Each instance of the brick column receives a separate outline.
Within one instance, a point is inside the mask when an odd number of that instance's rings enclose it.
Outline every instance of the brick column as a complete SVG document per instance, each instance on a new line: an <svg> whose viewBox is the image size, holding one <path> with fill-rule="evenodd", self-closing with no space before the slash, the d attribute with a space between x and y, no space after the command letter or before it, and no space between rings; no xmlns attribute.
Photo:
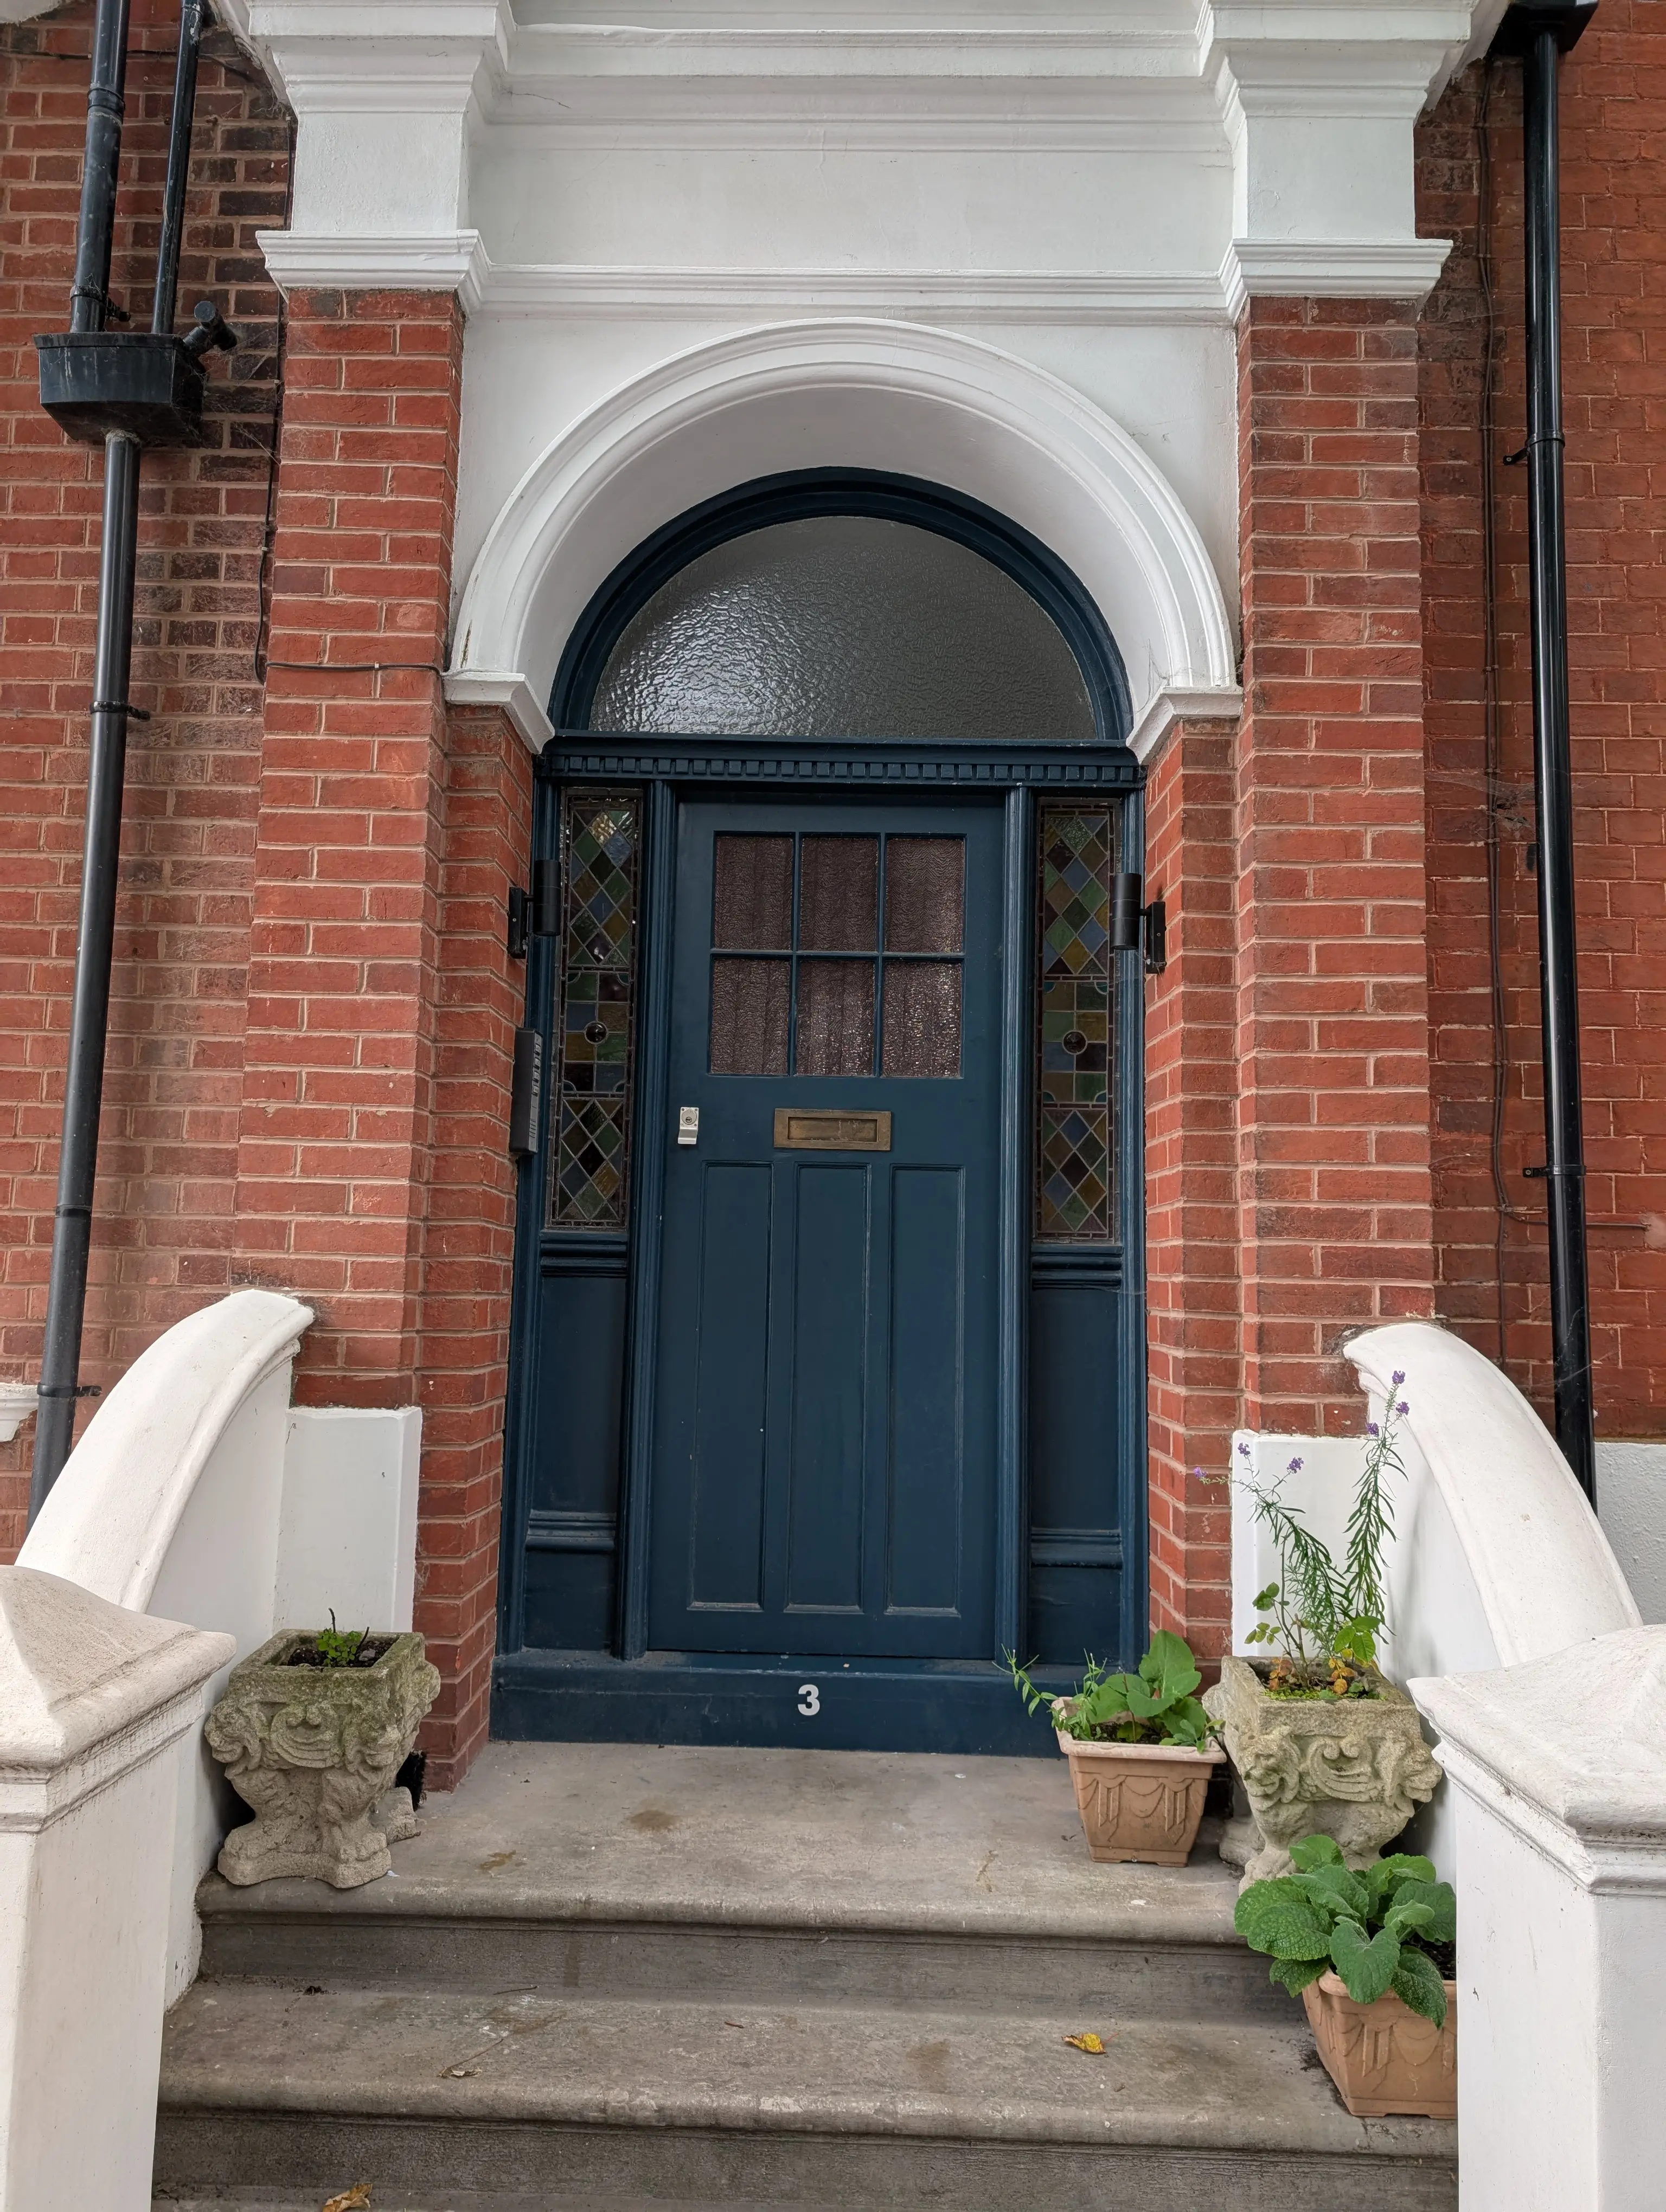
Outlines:
<svg viewBox="0 0 1666 2212"><path fill-rule="evenodd" d="M532 834L532 762L522 739L502 710L453 710L449 720L432 1160L420 1352L424 1428L416 1620L447 1681L425 1736L435 1786L448 1787L465 1769L488 1735L491 1666L496 1650L497 1571L517 1177L507 1149L514 1032L525 1005L525 969L506 955L507 892L527 878Z"/></svg>
<svg viewBox="0 0 1666 2212"><path fill-rule="evenodd" d="M440 1784L453 1779L486 1733L513 1202L503 1109L519 982L503 947L503 895L528 836L531 766L502 714L462 716L450 744L441 678L449 592L461 360L461 313L449 295L320 294L292 300L272 579L271 643L237 1189L240 1279L281 1285L315 1305L296 1387L308 1403L424 1407L416 1618L446 1682L426 1735Z"/></svg>
<svg viewBox="0 0 1666 2212"><path fill-rule="evenodd" d="M1146 1070L1151 1625L1184 1634L1201 1658L1225 1650L1230 1622L1230 1516L1222 1477L1238 1406L1240 1364L1236 1147L1234 809L1233 727L1215 724L1177 728L1149 770L1146 866L1150 896L1165 901L1169 954L1163 975L1147 979Z"/></svg>
<svg viewBox="0 0 1666 2212"><path fill-rule="evenodd" d="M1415 312L1377 301L1252 301L1239 326L1240 519L1246 708L1237 754L1237 1142L1245 1425L1315 1433L1357 1427L1360 1400L1337 1347L1352 1327L1432 1312Z"/></svg>

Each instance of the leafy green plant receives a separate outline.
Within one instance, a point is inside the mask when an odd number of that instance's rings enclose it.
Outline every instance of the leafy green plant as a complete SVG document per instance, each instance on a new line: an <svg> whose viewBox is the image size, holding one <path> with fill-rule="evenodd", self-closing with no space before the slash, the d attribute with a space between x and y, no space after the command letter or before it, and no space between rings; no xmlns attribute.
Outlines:
<svg viewBox="0 0 1666 2212"><path fill-rule="evenodd" d="M315 1641L321 1664L327 1668L345 1668L355 1665L359 1651L368 1635L368 1630L343 1632L337 1631L334 1612L331 1609L331 1629L319 1632Z"/></svg>
<svg viewBox="0 0 1666 2212"><path fill-rule="evenodd" d="M1186 1641L1170 1632L1158 1631L1135 1674L1114 1672L1088 1654L1081 1682L1073 1692L1058 1696L1038 1689L1010 1650L1004 1656L1015 1686L1032 1716L1046 1708L1051 1725L1077 1740L1170 1744L1197 1750L1207 1748L1213 1725L1195 1693L1202 1680Z"/></svg>
<svg viewBox="0 0 1666 2212"><path fill-rule="evenodd" d="M1373 1672L1386 1614L1383 1557L1394 1525L1389 1480L1405 1476L1395 1427L1410 1408L1396 1395L1406 1377L1396 1370L1382 1421L1367 1424L1368 1444L1347 1524L1345 1551L1340 1562L1283 1495L1283 1482L1303 1468L1299 1456L1290 1461L1286 1477L1272 1484L1258 1483L1241 1468L1237 1479L1279 1552L1281 1577L1257 1594L1254 1607L1264 1617L1246 1641L1272 1646L1277 1651L1268 1684L1272 1694L1304 1697L1371 1696L1376 1692ZM1248 1460L1250 1446L1240 1442L1238 1451Z"/></svg>
<svg viewBox="0 0 1666 2212"><path fill-rule="evenodd" d="M1270 1978L1294 1995L1333 1967L1354 2001L1370 2004L1391 1989L1413 2010L1439 2027L1447 2012L1442 1973L1450 1977L1456 1933L1456 1898L1450 1885L1438 1880L1426 1857L1395 1854L1355 1873L1348 1869L1334 1838L1315 1834L1291 1845L1294 1875L1255 1882L1237 1899L1234 1923L1252 1948L1271 1956Z"/></svg>

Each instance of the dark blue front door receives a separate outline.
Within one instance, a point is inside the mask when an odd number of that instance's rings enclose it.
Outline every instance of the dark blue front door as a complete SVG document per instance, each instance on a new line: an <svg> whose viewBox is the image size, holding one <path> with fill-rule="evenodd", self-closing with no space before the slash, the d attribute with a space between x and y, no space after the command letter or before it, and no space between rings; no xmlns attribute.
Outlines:
<svg viewBox="0 0 1666 2212"><path fill-rule="evenodd" d="M685 1652L987 1659L992 1650L997 1374L1001 854L1000 802L918 805L886 799L835 805L807 798L796 804L683 803L677 830L668 1105L666 1148L650 1525L648 1644Z"/></svg>

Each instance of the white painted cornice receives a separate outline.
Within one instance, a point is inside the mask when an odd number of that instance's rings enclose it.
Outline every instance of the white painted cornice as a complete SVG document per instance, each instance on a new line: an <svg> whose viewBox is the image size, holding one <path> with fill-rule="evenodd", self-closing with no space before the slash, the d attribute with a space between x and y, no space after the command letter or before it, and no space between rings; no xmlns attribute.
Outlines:
<svg viewBox="0 0 1666 2212"><path fill-rule="evenodd" d="M1095 327L1224 325L1235 322L1250 296L1375 297L1421 301L1437 280L1450 246L1446 240L1234 241L1217 272L771 269L493 264L477 230L432 234L257 233L269 270L281 289L456 291L468 313L626 319L763 318L819 313L1002 326Z"/></svg>
<svg viewBox="0 0 1666 2212"><path fill-rule="evenodd" d="M519 672L466 667L449 671L444 678L444 696L454 706L501 707L532 754L538 754L554 733L551 721L525 676Z"/></svg>
<svg viewBox="0 0 1666 2212"><path fill-rule="evenodd" d="M488 264L480 288L480 306L492 313L640 318L769 317L816 312L934 321L1060 326L1220 325L1229 319L1219 276L1207 272L781 269Z"/></svg>
<svg viewBox="0 0 1666 2212"><path fill-rule="evenodd" d="M477 310L485 296L490 265L477 230L426 234L391 233L347 234L265 231L255 234L271 275L285 295L297 289L387 290L456 292L468 312Z"/></svg>
<svg viewBox="0 0 1666 2212"><path fill-rule="evenodd" d="M1421 301L1433 288L1450 250L1450 240L1413 238L1379 241L1363 240L1235 240L1228 248L1219 271L1219 284L1229 317L1235 322L1251 297L1319 297L1380 298Z"/></svg>
<svg viewBox="0 0 1666 2212"><path fill-rule="evenodd" d="M515 129L521 145L608 150L693 148L923 151L1025 149L1150 152L1225 165L1230 153L1207 89L1192 79L1008 74L920 76L801 71L767 76L665 76L635 72L547 79L516 71L502 88L491 112L494 123Z"/></svg>
<svg viewBox="0 0 1666 2212"><path fill-rule="evenodd" d="M1177 728L1189 721L1224 722L1237 726L1243 710L1243 690L1228 684L1207 689L1167 685L1157 690L1139 715L1129 736L1128 744L1143 766L1150 768L1162 754Z"/></svg>

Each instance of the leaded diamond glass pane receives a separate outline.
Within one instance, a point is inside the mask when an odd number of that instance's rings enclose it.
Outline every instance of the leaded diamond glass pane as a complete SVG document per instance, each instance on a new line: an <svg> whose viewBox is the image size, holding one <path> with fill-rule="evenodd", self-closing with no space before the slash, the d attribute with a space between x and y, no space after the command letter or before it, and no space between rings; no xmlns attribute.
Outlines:
<svg viewBox="0 0 1666 2212"><path fill-rule="evenodd" d="M1111 1108L1116 1054L1116 969L1110 940L1111 879L1120 863L1120 809L1108 804L1093 806L1043 806L1039 821L1040 939L1037 1086L1037 1237L1044 1243L1113 1243L1116 1236L1114 1126Z"/></svg>
<svg viewBox="0 0 1666 2212"><path fill-rule="evenodd" d="M551 1226L617 1230L625 1226L628 1189L629 1113L633 1057L641 807L638 793L580 789L563 794L562 831L563 902L556 1065L552 1096L555 1121L548 1212Z"/></svg>

